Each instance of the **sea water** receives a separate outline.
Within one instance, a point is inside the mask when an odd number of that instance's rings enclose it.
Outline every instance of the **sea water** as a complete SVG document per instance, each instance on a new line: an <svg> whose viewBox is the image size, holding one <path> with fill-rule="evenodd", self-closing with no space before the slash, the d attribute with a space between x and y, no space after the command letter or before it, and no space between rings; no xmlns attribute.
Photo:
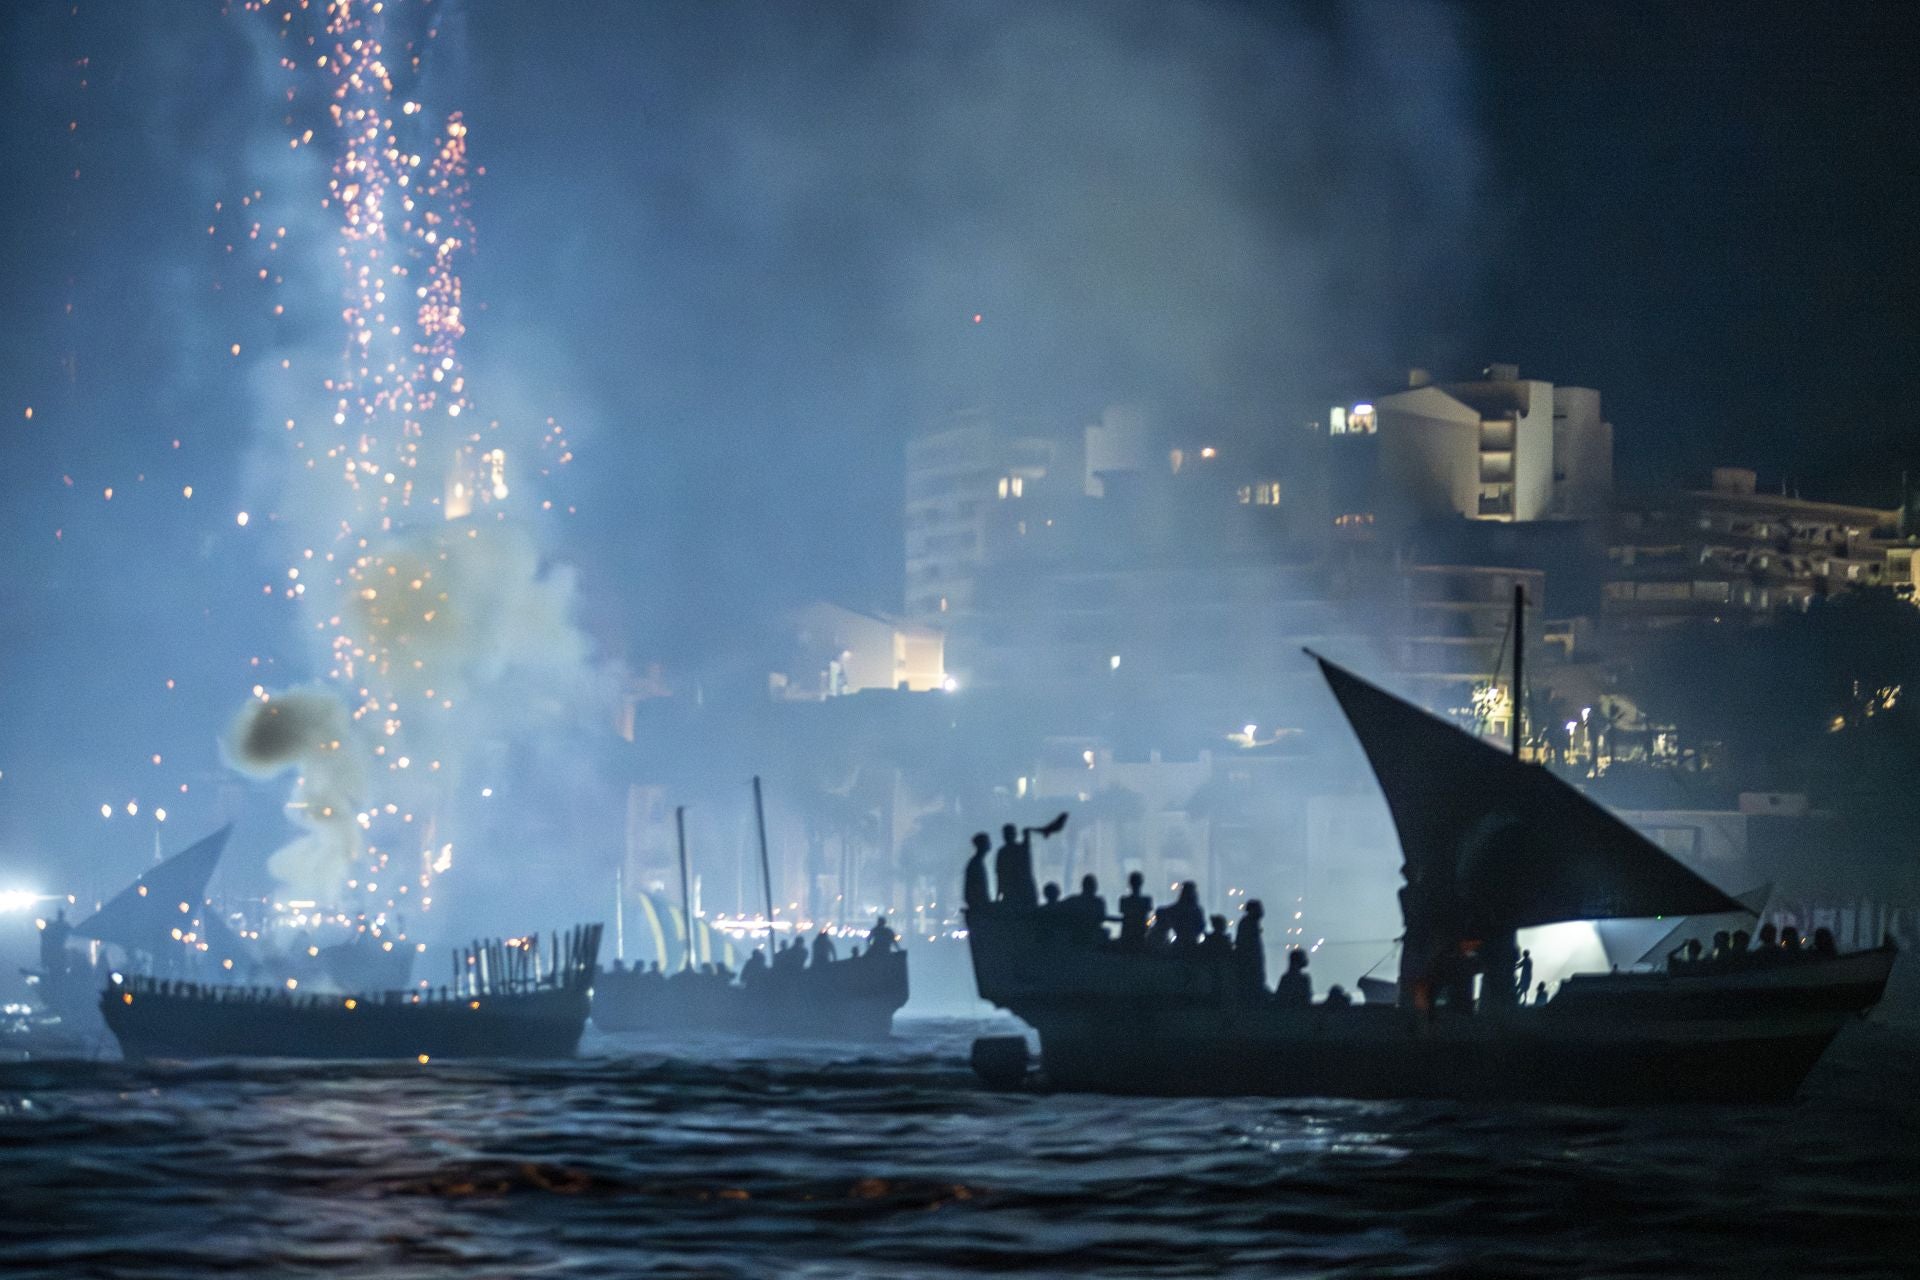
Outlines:
<svg viewBox="0 0 1920 1280"><path fill-rule="evenodd" d="M577 1061L331 1065L273 1062L138 1066L114 1061L17 1063L0 1067L0 1274L122 1277L951 1276L993 1272L1145 1276L1912 1275L1920 1272L1920 1033L1867 1023L1849 1029L1792 1106L1617 1109L1262 1099L1141 1099L987 1091L964 1066L971 1036L1004 1025L905 1021L893 1042L869 1047L657 1044L590 1034Z"/></svg>

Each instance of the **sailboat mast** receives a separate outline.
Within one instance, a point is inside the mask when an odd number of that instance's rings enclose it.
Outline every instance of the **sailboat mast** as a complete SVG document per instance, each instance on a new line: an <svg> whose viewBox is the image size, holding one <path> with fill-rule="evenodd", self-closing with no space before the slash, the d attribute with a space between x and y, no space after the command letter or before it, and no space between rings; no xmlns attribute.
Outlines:
<svg viewBox="0 0 1920 1280"><path fill-rule="evenodd" d="M680 875L682 886L684 934L683 943L683 968L691 970L693 966L694 942L694 925L691 909L690 882L684 824L684 806L676 806L675 815Z"/></svg>
<svg viewBox="0 0 1920 1280"><path fill-rule="evenodd" d="M762 793L761 779L757 775L752 778L752 786L761 865L766 904L768 934L767 945L769 962L774 955L774 902L771 888L770 867Z"/></svg>
<svg viewBox="0 0 1920 1280"><path fill-rule="evenodd" d="M1522 752L1524 711L1525 707L1524 682L1524 624L1525 592L1524 583L1515 581L1512 626L1514 645L1511 732L1512 755L1518 759Z"/></svg>
<svg viewBox="0 0 1920 1280"><path fill-rule="evenodd" d="M624 960L624 855L622 862L616 865L614 884L615 910L616 960Z"/></svg>

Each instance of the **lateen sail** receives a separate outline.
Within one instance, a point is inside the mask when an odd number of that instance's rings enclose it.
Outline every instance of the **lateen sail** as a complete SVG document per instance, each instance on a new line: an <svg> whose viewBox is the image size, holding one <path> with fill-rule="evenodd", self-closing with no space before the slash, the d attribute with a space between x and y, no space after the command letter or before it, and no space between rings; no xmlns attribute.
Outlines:
<svg viewBox="0 0 1920 1280"><path fill-rule="evenodd" d="M1376 773L1400 838L1408 887L1404 894L1408 931L1458 928L1468 937L1483 929L1514 929L1571 920L1741 912L1743 905L1682 865L1639 833L1542 767L1527 764L1314 655Z"/></svg>
<svg viewBox="0 0 1920 1280"><path fill-rule="evenodd" d="M74 926L74 933L130 949L155 953L177 945L172 930L193 928L202 938L227 942L232 935L203 911L205 888L222 854L232 828L228 825L147 871L86 920Z"/></svg>

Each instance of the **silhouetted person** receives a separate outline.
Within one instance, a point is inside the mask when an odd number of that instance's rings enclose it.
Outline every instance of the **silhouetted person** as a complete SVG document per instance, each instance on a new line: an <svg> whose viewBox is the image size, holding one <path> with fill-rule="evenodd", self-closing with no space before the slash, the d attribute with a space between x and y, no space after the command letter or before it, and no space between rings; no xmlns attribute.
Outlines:
<svg viewBox="0 0 1920 1280"><path fill-rule="evenodd" d="M47 922L41 931L40 942L40 968L50 976L63 974L68 966L67 943L72 931L62 907L53 920Z"/></svg>
<svg viewBox="0 0 1920 1280"><path fill-rule="evenodd" d="M963 896L967 910L975 910L985 907L992 901L986 865L986 857L991 848L991 839L986 832L978 832L973 837L974 851L965 864L963 887Z"/></svg>
<svg viewBox="0 0 1920 1280"><path fill-rule="evenodd" d="M1202 954L1211 961L1226 962L1230 960L1232 955L1232 937L1228 930L1227 917L1216 913L1209 918L1210 930L1201 940L1200 947Z"/></svg>
<svg viewBox="0 0 1920 1280"><path fill-rule="evenodd" d="M806 958L806 945L796 936L777 951L773 961L773 968L777 972L790 974L804 969Z"/></svg>
<svg viewBox="0 0 1920 1280"><path fill-rule="evenodd" d="M1032 867L1030 842L1021 839L1015 824L1007 823L1002 828L1003 843L995 856L995 876L999 900L1016 909L1033 909L1037 907L1038 897Z"/></svg>
<svg viewBox="0 0 1920 1280"><path fill-rule="evenodd" d="M1297 947L1289 950L1287 971L1281 977L1275 990L1275 1002L1281 1005L1291 1007L1305 1007L1311 1004L1312 992L1311 980L1306 972L1308 958L1305 951Z"/></svg>
<svg viewBox="0 0 1920 1280"><path fill-rule="evenodd" d="M1676 947L1669 953L1668 962L1670 969L1685 965L1689 966L1697 965L1701 957L1702 949L1700 941L1695 937Z"/></svg>
<svg viewBox="0 0 1920 1280"><path fill-rule="evenodd" d="M1730 933L1724 929L1714 933L1708 959L1713 963L1720 964L1727 962L1731 958L1732 942Z"/></svg>
<svg viewBox="0 0 1920 1280"><path fill-rule="evenodd" d="M764 950L756 949L743 966L741 974L741 983L743 987L752 986L766 977L769 967Z"/></svg>
<svg viewBox="0 0 1920 1280"><path fill-rule="evenodd" d="M1324 1007L1338 1009L1350 1008L1353 1000L1340 984L1335 984L1329 988L1323 1002Z"/></svg>
<svg viewBox="0 0 1920 1280"><path fill-rule="evenodd" d="M1242 917L1239 923L1234 944L1234 958L1239 987L1244 995L1263 997L1267 994L1265 982L1265 958L1262 925L1264 907L1260 900L1250 899L1242 905Z"/></svg>
<svg viewBox="0 0 1920 1280"><path fill-rule="evenodd" d="M837 961L837 946L827 930L822 928L812 942L812 966L817 969Z"/></svg>
<svg viewBox="0 0 1920 1280"><path fill-rule="evenodd" d="M619 974L623 974L627 971L625 961L620 958L616 958L613 964L611 972Z"/></svg>
<svg viewBox="0 0 1920 1280"><path fill-rule="evenodd" d="M1782 953L1789 956L1796 956L1801 953L1802 947L1800 936L1796 928L1792 926L1787 926L1782 929L1779 939L1779 947Z"/></svg>
<svg viewBox="0 0 1920 1280"><path fill-rule="evenodd" d="M1063 903L1069 913L1071 924L1070 936L1076 945L1087 946L1094 945L1105 939L1106 904L1098 892L1098 883L1095 876L1089 874L1082 876L1080 892Z"/></svg>
<svg viewBox="0 0 1920 1280"><path fill-rule="evenodd" d="M1765 923L1759 930L1754 952L1758 957L1768 959L1776 957L1778 950L1778 938L1776 927L1770 923Z"/></svg>
<svg viewBox="0 0 1920 1280"><path fill-rule="evenodd" d="M1044 941L1051 943L1063 942L1071 931L1070 914L1062 900L1060 886L1054 882L1048 882L1042 889L1042 901L1038 909L1038 935Z"/></svg>
<svg viewBox="0 0 1920 1280"><path fill-rule="evenodd" d="M1532 1003L1537 1005L1546 1003L1548 1000L1548 992L1547 985L1544 981L1538 983L1534 991Z"/></svg>
<svg viewBox="0 0 1920 1280"><path fill-rule="evenodd" d="M1517 980L1515 986L1515 993L1523 1002L1532 985L1533 967L1530 950L1523 950L1517 965Z"/></svg>
<svg viewBox="0 0 1920 1280"><path fill-rule="evenodd" d="M1202 939L1206 927L1205 913L1199 902L1196 882L1188 881L1182 883L1175 901L1156 910L1153 930L1164 935L1177 945L1196 945Z"/></svg>
<svg viewBox="0 0 1920 1280"><path fill-rule="evenodd" d="M885 916L879 916L870 932L869 939L868 956L887 955L896 949L898 934L887 925Z"/></svg>
<svg viewBox="0 0 1920 1280"><path fill-rule="evenodd" d="M1119 898L1120 928L1119 942L1122 946L1136 949L1145 945L1148 934L1148 920L1152 912L1152 900L1142 892L1143 874L1135 870L1128 875L1129 893Z"/></svg>
<svg viewBox="0 0 1920 1280"><path fill-rule="evenodd" d="M1823 957L1832 957L1837 955L1837 949L1834 937L1830 929L1823 927L1815 929L1812 942L1812 950L1814 954Z"/></svg>

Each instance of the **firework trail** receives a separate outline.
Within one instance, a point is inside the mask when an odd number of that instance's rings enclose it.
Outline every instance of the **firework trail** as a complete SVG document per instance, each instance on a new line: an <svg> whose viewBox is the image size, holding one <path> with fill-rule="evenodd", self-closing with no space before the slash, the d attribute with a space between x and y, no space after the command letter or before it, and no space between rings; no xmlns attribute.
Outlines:
<svg viewBox="0 0 1920 1280"><path fill-rule="evenodd" d="M228 737L229 759L258 776L291 764L303 771L290 812L306 831L271 863L284 888L311 897L387 884L387 907L429 906L434 878L452 867L459 789L480 750L511 733L582 714L598 688L585 641L571 621L573 578L544 564L530 520L553 503L533 504L509 488L509 433L475 413L458 345L466 329L459 264L472 243L467 128L458 112L434 119L423 105L423 69L442 5L423 0L248 0L247 17L272 24L289 152L310 150L328 157L318 231L335 241L343 337L336 369L319 382L322 412L283 417L284 481L275 518L292 544L282 594L310 617L324 675L345 709L339 730L300 692L301 716L331 748L307 746L276 762L256 759L239 746L263 723L256 708L244 711ZM274 255L288 238L286 227L249 220L263 196L257 191L240 201L245 244ZM564 433L548 420L530 473L541 477L572 459ZM315 817L313 768L323 766L326 818ZM277 395L312 409L312 384ZM256 685L254 699L267 707L283 696ZM263 264L261 282L282 278Z"/></svg>

